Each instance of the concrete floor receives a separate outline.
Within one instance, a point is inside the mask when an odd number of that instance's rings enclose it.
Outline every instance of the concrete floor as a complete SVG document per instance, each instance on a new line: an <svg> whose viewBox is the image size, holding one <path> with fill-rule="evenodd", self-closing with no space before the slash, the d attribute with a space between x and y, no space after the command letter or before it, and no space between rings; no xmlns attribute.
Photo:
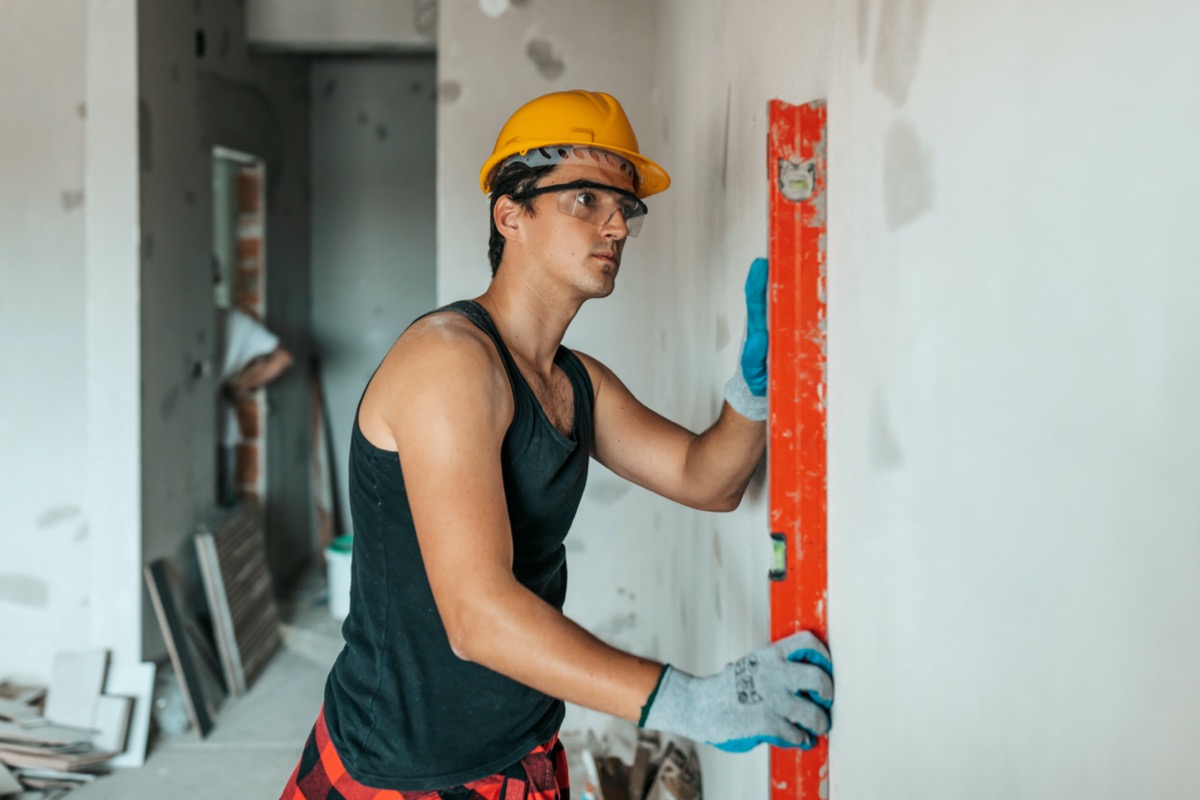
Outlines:
<svg viewBox="0 0 1200 800"><path fill-rule="evenodd" d="M321 704L326 674L342 645L339 623L329 615L322 590L303 592L297 601L283 610L285 645L245 696L223 703L209 737L201 741L190 731L156 739L143 768L117 770L65 796L67 800L134 800L185 796L191 800L227 800L231 798L277 799L288 780Z"/></svg>

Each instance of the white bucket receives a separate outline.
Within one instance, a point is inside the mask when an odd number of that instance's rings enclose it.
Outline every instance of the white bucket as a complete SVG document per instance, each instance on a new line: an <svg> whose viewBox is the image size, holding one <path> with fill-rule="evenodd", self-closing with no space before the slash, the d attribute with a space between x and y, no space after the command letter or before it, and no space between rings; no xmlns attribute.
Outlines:
<svg viewBox="0 0 1200 800"><path fill-rule="evenodd" d="M344 620L349 613L352 553L352 535L338 536L325 551L327 567L329 609L332 616L339 620Z"/></svg>

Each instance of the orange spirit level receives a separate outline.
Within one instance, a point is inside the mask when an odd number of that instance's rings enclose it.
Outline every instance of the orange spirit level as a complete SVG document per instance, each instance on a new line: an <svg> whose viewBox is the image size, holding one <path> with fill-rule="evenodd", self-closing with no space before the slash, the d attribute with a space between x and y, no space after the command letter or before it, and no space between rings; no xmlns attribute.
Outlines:
<svg viewBox="0 0 1200 800"><path fill-rule="evenodd" d="M775 555L771 576L771 636L774 641L801 630L811 630L827 642L826 345L826 145L824 100L794 106L774 99L769 103L768 174L770 188L769 289L769 437L770 523ZM771 749L771 800L825 800L828 796L828 744L823 737L812 751Z"/></svg>

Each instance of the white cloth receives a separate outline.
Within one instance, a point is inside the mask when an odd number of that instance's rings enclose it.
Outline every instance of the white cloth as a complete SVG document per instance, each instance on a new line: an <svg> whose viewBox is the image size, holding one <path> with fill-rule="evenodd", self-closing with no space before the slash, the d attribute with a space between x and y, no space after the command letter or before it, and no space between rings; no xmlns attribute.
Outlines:
<svg viewBox="0 0 1200 800"><path fill-rule="evenodd" d="M253 317L237 308L231 308L224 315L224 336L225 352L222 361L221 382L224 383L239 372L255 359L270 354L279 346L279 338ZM236 410L231 403L223 400L225 422L222 443L227 446L234 446L242 439L237 420Z"/></svg>

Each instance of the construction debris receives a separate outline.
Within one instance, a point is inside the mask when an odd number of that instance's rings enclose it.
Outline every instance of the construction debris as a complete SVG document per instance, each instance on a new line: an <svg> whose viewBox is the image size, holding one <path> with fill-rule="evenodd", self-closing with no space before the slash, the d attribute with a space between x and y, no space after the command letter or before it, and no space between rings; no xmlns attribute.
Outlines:
<svg viewBox="0 0 1200 800"><path fill-rule="evenodd" d="M110 675L108 650L90 650L59 654L55 660L50 687L28 686L0 681L0 797L18 800L51 800L107 771L113 759L139 747L144 759L145 737L130 741L130 726L142 727L152 700L148 694L130 695L111 693L106 689L106 677Z"/></svg>
<svg viewBox="0 0 1200 800"><path fill-rule="evenodd" d="M594 732L563 734L564 744L568 752L570 773L581 800L702 800L700 766L694 746L686 740L672 737L665 738L656 732L641 730L620 721L615 721L598 735Z"/></svg>

